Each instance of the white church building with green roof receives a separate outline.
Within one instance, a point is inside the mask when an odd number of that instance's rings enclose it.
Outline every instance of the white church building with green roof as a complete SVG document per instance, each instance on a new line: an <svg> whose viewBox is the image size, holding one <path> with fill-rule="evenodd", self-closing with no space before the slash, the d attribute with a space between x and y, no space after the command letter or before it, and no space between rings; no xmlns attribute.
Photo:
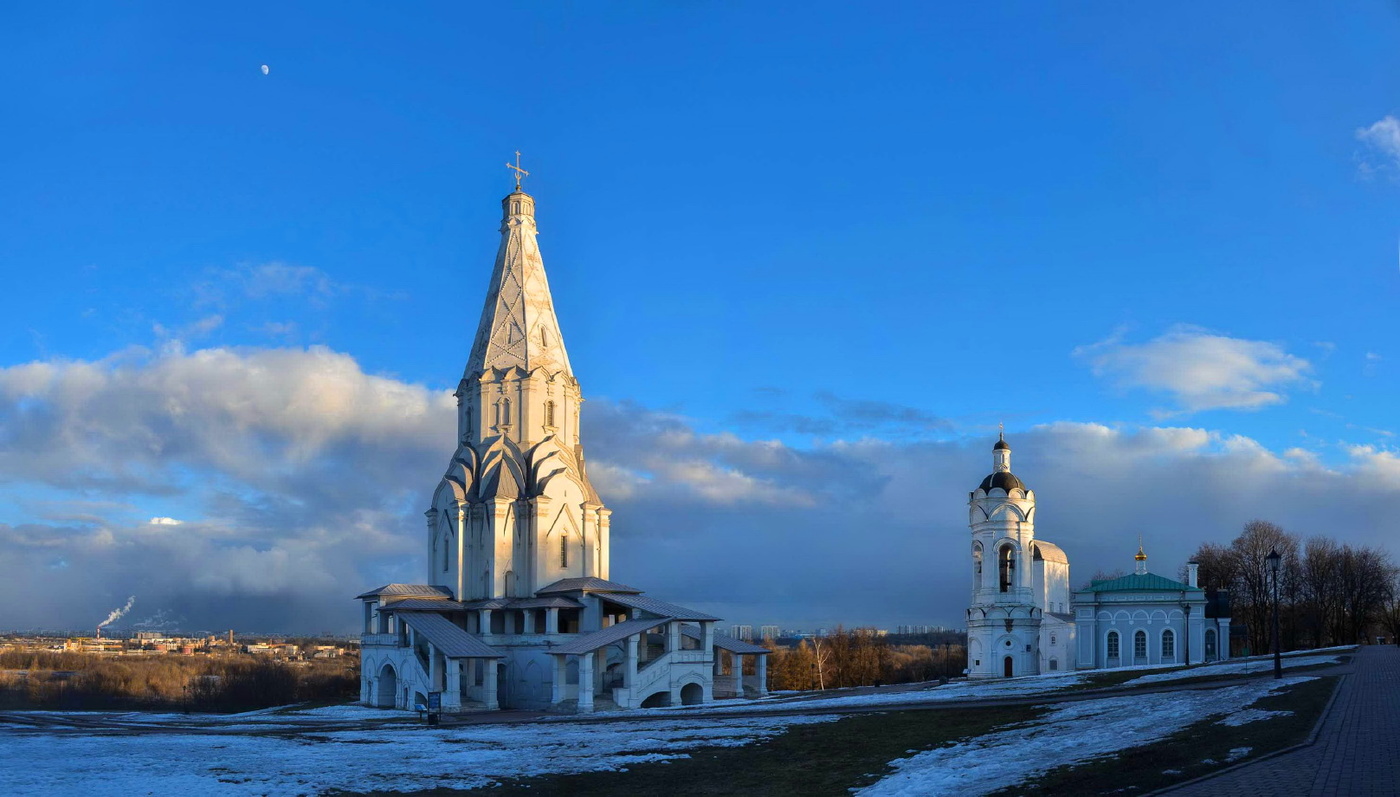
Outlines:
<svg viewBox="0 0 1400 797"><path fill-rule="evenodd" d="M1076 666L1079 670L1144 665L1201 663L1229 658L1230 619L1226 595L1209 596L1197 583L1198 564L1188 562L1186 583L1148 572L1146 555L1141 546L1135 556L1135 573L1117 578L1092 581L1087 588L1075 592L1073 602L1076 630Z"/></svg>
<svg viewBox="0 0 1400 797"><path fill-rule="evenodd" d="M1002 435L993 448L993 470L969 496L969 526L971 531L972 595L967 614L967 675L971 678L1017 677L1058 671L1148 665L1198 663L1228 658L1230 621L1227 594L1209 595L1197 586L1197 564L1187 563L1188 581L1184 583L1146 571L1147 556L1139 545L1134 574L1092 582L1084 590L1069 590L1069 557L1062 548L1036 536L1036 494L1011 472L1011 448Z"/></svg>
<svg viewBox="0 0 1400 797"><path fill-rule="evenodd" d="M369 705L410 709L425 705L442 711L511 708L587 713L595 710L707 703L719 697L766 694L766 649L718 634L716 616L646 596L641 590L610 580L610 513L588 479L580 433L581 393L566 352L537 242L534 198L517 188L503 200L501 237L483 311L465 371L457 389L457 426L450 461L426 512L426 578L423 584L389 584L356 596L363 602L361 701ZM744 676L744 656L752 658L751 675Z"/></svg>

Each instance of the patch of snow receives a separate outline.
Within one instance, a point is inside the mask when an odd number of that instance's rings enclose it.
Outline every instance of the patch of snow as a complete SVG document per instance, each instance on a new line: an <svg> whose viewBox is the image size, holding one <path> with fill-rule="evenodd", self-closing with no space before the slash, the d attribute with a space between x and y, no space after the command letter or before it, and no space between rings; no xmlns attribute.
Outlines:
<svg viewBox="0 0 1400 797"><path fill-rule="evenodd" d="M1248 756L1252 751L1252 747L1241 747L1231 749L1227 758L1225 759L1226 763L1232 763Z"/></svg>
<svg viewBox="0 0 1400 797"><path fill-rule="evenodd" d="M1056 767L1083 763L1128 749L1157 742L1200 720L1237 711L1282 688L1313 679L1304 676L1277 680L1257 681L1213 690L1129 695L1056 705L1036 721L1009 727L890 763L897 771L859 793L873 797L922 797L926 795L980 795L1010 787Z"/></svg>
<svg viewBox="0 0 1400 797"><path fill-rule="evenodd" d="M1233 675L1249 672L1264 672L1272 667L1272 661L1251 660L1233 660L1214 664L1195 666L1187 669L1147 675L1133 679L1124 685L1130 686L1190 678ZM1334 654L1285 657L1281 660L1284 669L1335 663L1340 661L1340 657Z"/></svg>
<svg viewBox="0 0 1400 797"><path fill-rule="evenodd" d="M591 723L539 723L438 728L391 726L374 730L332 730L289 734L209 732L208 727L189 733L60 733L11 729L0 736L0 793L113 795L190 793L244 795L301 795L332 791L402 791L481 788L508 778L621 769L634 765L680 758L696 747L737 747L773 737L791 726L834 721L835 715L771 718L677 719L670 721ZM255 731L269 728L248 718Z"/></svg>
<svg viewBox="0 0 1400 797"><path fill-rule="evenodd" d="M1214 724L1226 726L1236 727L1255 722L1283 716L1292 716L1294 712L1285 710L1267 710L1249 708L1228 715Z"/></svg>

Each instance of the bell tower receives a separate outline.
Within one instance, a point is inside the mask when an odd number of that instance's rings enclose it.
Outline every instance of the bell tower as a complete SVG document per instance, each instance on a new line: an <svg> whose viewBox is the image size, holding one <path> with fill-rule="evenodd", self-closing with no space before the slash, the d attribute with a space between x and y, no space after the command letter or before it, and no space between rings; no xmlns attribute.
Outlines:
<svg viewBox="0 0 1400 797"><path fill-rule="evenodd" d="M1039 673L1041 609L1035 595L1035 581L1033 572L1035 495L1010 471L1011 449L1002 434L993 448L993 470L969 496L969 523L971 532L972 600L967 613L969 678L1008 677Z"/></svg>

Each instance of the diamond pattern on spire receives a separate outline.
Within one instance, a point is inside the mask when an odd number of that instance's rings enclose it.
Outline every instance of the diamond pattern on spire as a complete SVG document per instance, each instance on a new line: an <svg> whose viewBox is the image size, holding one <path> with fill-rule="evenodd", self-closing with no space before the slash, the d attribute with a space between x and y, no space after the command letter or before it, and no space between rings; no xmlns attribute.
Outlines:
<svg viewBox="0 0 1400 797"><path fill-rule="evenodd" d="M502 228L503 237L497 256L480 323L466 370L467 374L488 369L518 367L528 371L538 368L573 375L555 315L547 279L536 238L537 232L532 215L517 214L507 216Z"/></svg>

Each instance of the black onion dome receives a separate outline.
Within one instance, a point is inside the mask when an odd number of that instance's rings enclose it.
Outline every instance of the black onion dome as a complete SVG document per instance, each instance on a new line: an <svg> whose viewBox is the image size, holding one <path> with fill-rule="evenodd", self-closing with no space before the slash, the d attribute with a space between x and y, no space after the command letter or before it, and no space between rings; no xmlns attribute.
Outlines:
<svg viewBox="0 0 1400 797"><path fill-rule="evenodd" d="M1003 439L999 439L999 440L994 446L994 451L999 450L1009 450L1010 448L1009 444Z"/></svg>
<svg viewBox="0 0 1400 797"><path fill-rule="evenodd" d="M979 485L980 490L987 492L994 488L1000 488L1008 492L1013 489L1028 490L1023 482L1012 473L1003 471L990 474Z"/></svg>

